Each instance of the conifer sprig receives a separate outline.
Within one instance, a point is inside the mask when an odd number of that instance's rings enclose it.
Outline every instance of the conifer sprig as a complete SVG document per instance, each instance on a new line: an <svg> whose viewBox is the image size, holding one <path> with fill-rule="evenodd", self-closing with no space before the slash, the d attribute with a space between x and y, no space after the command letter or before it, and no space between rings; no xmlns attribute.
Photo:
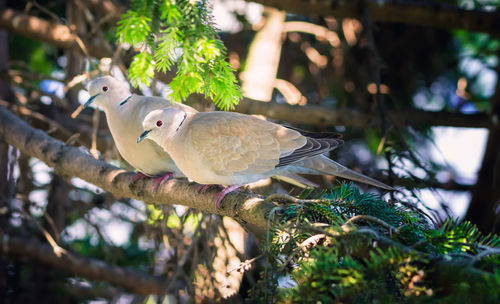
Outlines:
<svg viewBox="0 0 500 304"><path fill-rule="evenodd" d="M177 69L176 75L170 84L172 101L184 101L191 93L199 93L213 100L216 106L223 109L232 109L242 97L233 68L226 60L227 53L214 28L207 1L174 0L134 0L130 9L118 23L117 36L120 42L128 44L140 51L135 55L129 70L130 78L134 86L141 84L149 86L155 70L164 72L169 71L176 65Z"/></svg>

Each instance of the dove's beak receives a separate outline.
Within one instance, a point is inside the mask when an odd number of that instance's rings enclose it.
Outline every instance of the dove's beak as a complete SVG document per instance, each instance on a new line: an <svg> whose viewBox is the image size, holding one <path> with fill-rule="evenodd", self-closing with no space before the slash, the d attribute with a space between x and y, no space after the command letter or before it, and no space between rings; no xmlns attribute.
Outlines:
<svg viewBox="0 0 500 304"><path fill-rule="evenodd" d="M88 107L99 94L95 94L97 95L92 96L88 99L84 105L84 109Z"/></svg>
<svg viewBox="0 0 500 304"><path fill-rule="evenodd" d="M147 137L147 136L151 131L152 130L147 130L143 132L137 139L137 143L141 142L143 139Z"/></svg>

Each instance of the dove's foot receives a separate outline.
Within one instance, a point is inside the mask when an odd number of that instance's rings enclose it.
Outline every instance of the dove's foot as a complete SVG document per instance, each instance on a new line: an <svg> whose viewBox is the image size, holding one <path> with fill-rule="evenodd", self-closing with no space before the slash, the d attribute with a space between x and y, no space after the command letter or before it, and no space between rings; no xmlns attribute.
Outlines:
<svg viewBox="0 0 500 304"><path fill-rule="evenodd" d="M173 173L171 172L167 172L165 175L155 178L154 191L155 193L159 187L173 176Z"/></svg>
<svg viewBox="0 0 500 304"><path fill-rule="evenodd" d="M240 189L241 185L234 185L226 187L217 195L217 197L215 205L216 210L220 209L220 204L223 198L229 193Z"/></svg>
<svg viewBox="0 0 500 304"><path fill-rule="evenodd" d="M134 176L131 183L135 183L136 181L148 178L150 177L141 172L137 172Z"/></svg>

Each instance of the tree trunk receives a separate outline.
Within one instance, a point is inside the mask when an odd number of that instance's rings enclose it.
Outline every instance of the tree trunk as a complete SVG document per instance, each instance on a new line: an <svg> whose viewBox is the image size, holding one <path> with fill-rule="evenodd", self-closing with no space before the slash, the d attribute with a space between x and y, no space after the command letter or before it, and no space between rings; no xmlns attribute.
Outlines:
<svg viewBox="0 0 500 304"><path fill-rule="evenodd" d="M485 233L492 232L500 233L500 226L498 225L500 201L500 126L498 122L500 115L500 81L497 80L496 91L491 100L492 114L492 121L496 121L490 129L484 156L483 160L476 184L472 192L472 198L465 218L478 226L481 231ZM500 65L497 69L497 75L500 75Z"/></svg>
<svg viewBox="0 0 500 304"><path fill-rule="evenodd" d="M85 62L80 49L76 48L70 48L65 51L67 59L66 74L66 78L69 80L78 75L81 74L84 69L84 64ZM73 1L67 1L66 12L68 19L69 26L71 27L76 34L83 33L86 28L85 21L82 13ZM71 106L75 109L78 105L78 92L82 89L81 85L77 85L74 87L69 89L66 96Z"/></svg>

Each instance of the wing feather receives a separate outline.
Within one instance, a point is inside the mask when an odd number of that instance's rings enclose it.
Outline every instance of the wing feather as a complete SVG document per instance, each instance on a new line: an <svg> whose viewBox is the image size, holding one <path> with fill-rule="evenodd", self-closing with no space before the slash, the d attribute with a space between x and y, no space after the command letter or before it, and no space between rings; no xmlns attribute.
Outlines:
<svg viewBox="0 0 500 304"><path fill-rule="evenodd" d="M275 168L283 155L287 155L300 148L306 143L306 139L298 132L267 121L250 116L231 112L208 112L197 114L190 123L190 140L194 148L215 173L221 175L229 175L237 173L248 174L264 173Z"/></svg>

